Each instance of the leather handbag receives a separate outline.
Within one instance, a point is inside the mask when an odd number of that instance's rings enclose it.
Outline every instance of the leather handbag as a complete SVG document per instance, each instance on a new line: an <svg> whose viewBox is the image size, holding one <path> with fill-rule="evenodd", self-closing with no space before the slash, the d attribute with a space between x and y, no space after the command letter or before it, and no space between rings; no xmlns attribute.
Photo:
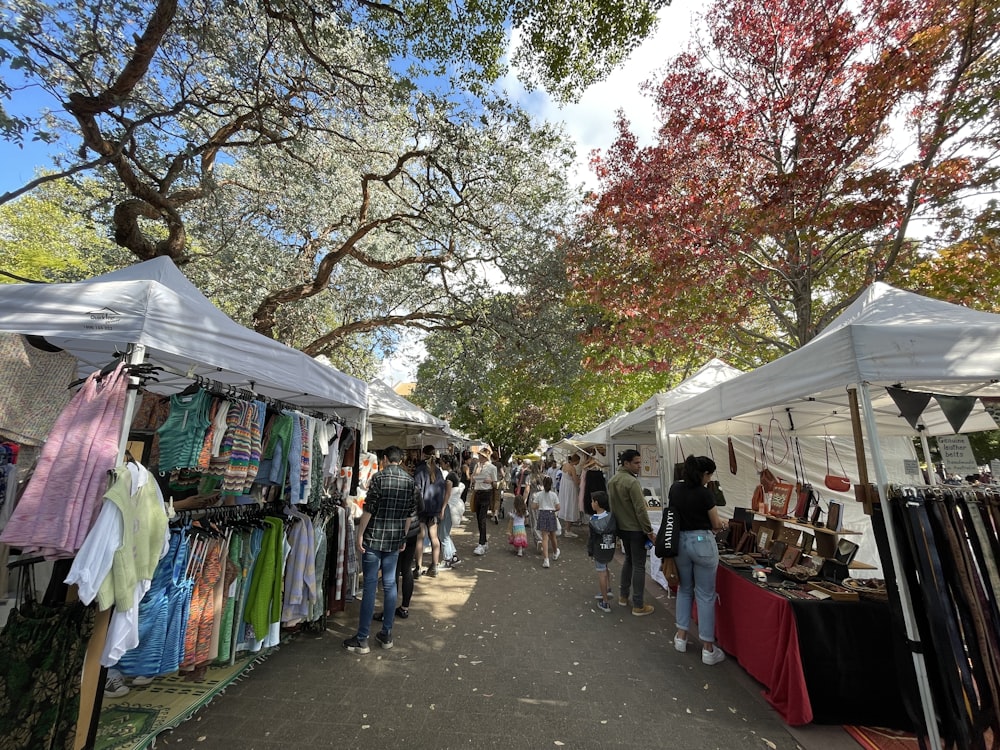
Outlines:
<svg viewBox="0 0 1000 750"><path fill-rule="evenodd" d="M663 509L660 526L657 532L654 544L654 553L660 558L676 557L679 551L680 534L678 520L672 508L667 507Z"/></svg>
<svg viewBox="0 0 1000 750"><path fill-rule="evenodd" d="M712 480L708 482L707 487L714 497L716 506L726 506L726 498L718 480Z"/></svg>
<svg viewBox="0 0 1000 750"><path fill-rule="evenodd" d="M669 586L675 589L680 585L679 572L674 557L668 557L663 559L661 566L661 571L665 579Z"/></svg>
<svg viewBox="0 0 1000 750"><path fill-rule="evenodd" d="M850 479L846 476L846 472L837 452L836 447L831 438L827 437L824 442L826 455L826 463L827 473L824 479L824 483L827 488L833 491L840 492L846 492L851 489L852 485ZM841 475L835 475L831 473L829 457L829 449L832 444L835 456L841 470Z"/></svg>

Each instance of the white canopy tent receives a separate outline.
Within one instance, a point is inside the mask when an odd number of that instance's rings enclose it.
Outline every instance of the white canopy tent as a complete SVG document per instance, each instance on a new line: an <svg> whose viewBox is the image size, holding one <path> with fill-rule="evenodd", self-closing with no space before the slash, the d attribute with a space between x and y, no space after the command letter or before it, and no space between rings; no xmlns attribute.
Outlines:
<svg viewBox="0 0 1000 750"><path fill-rule="evenodd" d="M872 408L871 415L880 435L911 435L916 434L884 389L895 384L910 390L949 395L1000 396L1000 315L979 312L877 283L871 286L821 334L799 349L757 369L683 401L670 410L666 426L669 433L749 434L756 425L767 424L772 416L790 416L797 435L851 435L852 430L847 387L868 384ZM933 399L921 418L927 435L951 435L955 432ZM963 427L963 431L997 429L993 420L978 403Z"/></svg>
<svg viewBox="0 0 1000 750"><path fill-rule="evenodd" d="M743 372L716 358L706 363L674 388L654 395L636 409L613 422L608 429L615 442L654 442L658 431L659 422L664 416L668 408L677 403L742 374Z"/></svg>
<svg viewBox="0 0 1000 750"><path fill-rule="evenodd" d="M674 389L656 394L635 410L613 424L611 439L616 443L634 443L638 445L656 445L661 488L668 488L671 482L673 465L682 454L708 455L718 464L717 476L729 502L720 512L725 517L731 516L733 506L748 506L759 479L761 447L770 469L778 476L792 482L799 479L812 483L821 499L821 506L831 499L844 501L844 528L857 533L850 539L860 545L857 560L874 567L865 575L876 576L882 573L870 520L851 492L843 493L829 490L821 484L827 472L827 455L833 472L839 474L842 469L850 477L857 479L859 473L852 442L843 435L827 437L805 436L796 442L797 433L792 433L785 413L777 411L774 422L769 418L749 429L738 423L725 423L718 434L706 435L689 433L668 435L663 427L676 407L695 396L744 374L721 360L712 359ZM905 482L904 459L913 459L917 456L909 439L897 437L886 441L884 449L888 456L892 481ZM737 468L735 476L729 471L728 440L733 444ZM758 444L754 445L754 433L759 428L761 433ZM654 494L665 495L665 489L654 489ZM796 465L800 457L802 462L801 468Z"/></svg>
<svg viewBox="0 0 1000 750"><path fill-rule="evenodd" d="M455 442L458 438L450 429L447 422L434 416L398 394L386 382L376 379L368 384L368 402L367 429L369 440L368 449L383 449L395 444L401 447L421 447L426 444L432 444L441 450L450 441Z"/></svg>
<svg viewBox="0 0 1000 750"><path fill-rule="evenodd" d="M752 372L732 379L678 404L667 416L663 429L671 434L686 433L724 434L742 424L746 431L784 413L800 435L853 434L851 394L855 395L874 469L894 569L899 570L899 550L886 493L890 479L880 442L881 435L919 435L903 416L885 388L893 386L936 395L1000 397L1000 317L927 298L879 283L870 287L817 338L799 349ZM934 707L909 590L902 580L899 587L907 638L913 645L912 651L931 747L940 748ZM925 435L949 435L955 431L933 398L918 420ZM978 401L961 431L996 429L996 424Z"/></svg>
<svg viewBox="0 0 1000 750"><path fill-rule="evenodd" d="M72 353L79 360L81 377L101 368L132 344L143 348L146 362L169 369L147 387L162 394L183 390L195 375L276 399L301 409L332 413L357 421L367 405L367 384L318 362L307 355L237 324L211 303L166 257L160 257L81 282L57 284L0 284L0 330L43 337L51 344Z"/></svg>

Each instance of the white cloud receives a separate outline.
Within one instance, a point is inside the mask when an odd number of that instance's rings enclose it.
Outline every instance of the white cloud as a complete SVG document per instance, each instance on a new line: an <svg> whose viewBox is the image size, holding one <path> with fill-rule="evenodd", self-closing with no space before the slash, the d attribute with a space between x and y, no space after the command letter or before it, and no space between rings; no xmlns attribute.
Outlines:
<svg viewBox="0 0 1000 750"><path fill-rule="evenodd" d="M652 100L640 90L641 85L654 77L667 60L683 50L690 36L692 10L696 6L694 0L676 0L660 12L658 30L635 50L628 60L603 81L589 88L577 102L560 108L544 91L526 92L513 75L504 82L507 93L528 111L543 120L563 123L567 132L577 145L577 158L571 182L584 184L588 188L596 188L596 181L588 166L590 152L594 149L607 149L615 139L614 123L618 110L623 110L641 144L648 144L653 141L658 125Z"/></svg>

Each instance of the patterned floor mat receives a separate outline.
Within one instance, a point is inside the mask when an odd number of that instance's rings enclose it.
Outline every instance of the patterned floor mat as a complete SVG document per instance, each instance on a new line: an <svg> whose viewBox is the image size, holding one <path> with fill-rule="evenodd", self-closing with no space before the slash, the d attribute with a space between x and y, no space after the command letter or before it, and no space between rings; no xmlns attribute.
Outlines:
<svg viewBox="0 0 1000 750"><path fill-rule="evenodd" d="M186 720L266 655L262 653L248 656L230 666L212 667L207 670L204 681L192 682L181 676L160 677L148 686L131 688L128 694L118 699L104 698L95 750L141 750L148 747L157 734Z"/></svg>

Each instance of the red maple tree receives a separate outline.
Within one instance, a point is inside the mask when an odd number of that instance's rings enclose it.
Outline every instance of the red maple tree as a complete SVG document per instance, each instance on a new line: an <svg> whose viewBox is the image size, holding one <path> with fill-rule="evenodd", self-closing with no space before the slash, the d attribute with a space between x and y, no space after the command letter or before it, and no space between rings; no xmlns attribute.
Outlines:
<svg viewBox="0 0 1000 750"><path fill-rule="evenodd" d="M873 280L904 283L906 271L931 247L929 237L912 238L915 221L959 218L960 198L994 183L992 91L996 90L998 29L995 5L969 1L915 0L851 3L840 0L720 0L709 7L690 49L668 61L661 79L647 85L661 122L655 144L641 147L624 114L619 114L617 140L608 151L591 157L600 185L584 216L569 266L579 302L598 308L603 323L592 330L589 343L605 353L604 366L622 366L615 353L655 344L660 352L694 346L751 366L807 343Z"/></svg>

